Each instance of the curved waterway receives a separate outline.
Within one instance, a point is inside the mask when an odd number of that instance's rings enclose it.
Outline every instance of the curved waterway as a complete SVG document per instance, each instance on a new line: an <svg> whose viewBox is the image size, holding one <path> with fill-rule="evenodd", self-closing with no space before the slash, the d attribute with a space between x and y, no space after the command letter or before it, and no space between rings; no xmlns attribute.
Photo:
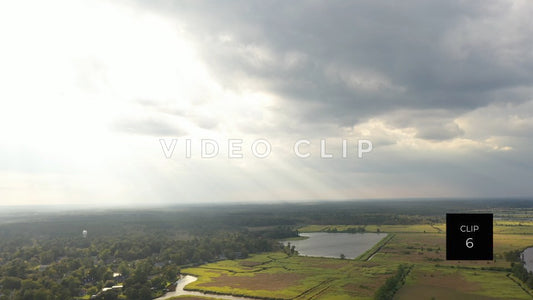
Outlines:
<svg viewBox="0 0 533 300"><path fill-rule="evenodd" d="M175 291L168 292L161 297L154 299L155 300L168 299L172 297L183 296L181 295L192 296L199 296L213 298L221 299L236 300L256 300L258 299L244 297L230 296L232 295L209 294L196 291L188 291L184 290L185 286L197 280L199 278L189 275L185 275L180 278L177 282L177 286Z"/></svg>
<svg viewBox="0 0 533 300"><path fill-rule="evenodd" d="M339 258L340 254L344 254L346 258L354 258L362 254L373 246L382 239L388 235L384 233L335 233L318 232L314 233L301 233L300 236L308 237L308 239L290 241L291 245L294 245L301 255ZM254 298L242 297L227 295L211 294L194 291L187 291L184 289L186 285L197 280L199 278L189 275L184 275L177 282L177 286L175 291L167 293L160 297L153 300L160 300L183 295L190 296L198 296L221 299L234 300L258 300ZM531 264L533 264L533 247L531 251Z"/></svg>

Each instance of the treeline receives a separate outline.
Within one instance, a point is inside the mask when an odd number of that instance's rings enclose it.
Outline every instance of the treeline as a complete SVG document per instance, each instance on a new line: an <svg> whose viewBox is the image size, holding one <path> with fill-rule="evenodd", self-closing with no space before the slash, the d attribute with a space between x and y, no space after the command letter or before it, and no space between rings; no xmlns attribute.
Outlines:
<svg viewBox="0 0 533 300"><path fill-rule="evenodd" d="M328 225L332 224L345 225L374 224L379 225L404 225L426 223L434 223L442 221L442 216L426 216L410 214L399 214L393 211L387 212L386 208L374 211L357 206L341 206L333 204L329 206L320 205L298 206L291 205L285 206L259 207L251 206L241 207L232 212L229 208L217 210L207 207L162 212L154 211L140 212L136 211L110 212L99 214L67 215L52 216L44 215L37 218L29 217L29 221L25 223L6 224L0 225L0 239L11 242L1 245L12 252L22 243L31 244L33 239L42 240L57 238L67 238L80 235L82 229L87 229L90 235L96 237L105 237L128 233L140 235L147 234L166 234L178 238L184 233L199 236L210 234L217 231L240 231L244 229L252 229L260 227L275 227L279 226L294 227L304 224L311 224Z"/></svg>
<svg viewBox="0 0 533 300"><path fill-rule="evenodd" d="M222 230L211 231L202 235L189 233L176 236L171 229L165 232L146 232L133 228L127 229L121 234L92 237L90 229L87 238L83 238L79 229L77 236L68 236L63 232L45 239L37 235L25 240L6 238L0 239L0 299L48 300L59 299L73 299L87 295L98 295L96 299L114 299L125 296L129 299L149 299L162 295L170 284L175 281L180 267L224 259L244 258L253 253L282 250L278 239L297 236L298 232L287 226L276 226L253 231L245 229L228 231ZM102 288L121 285L124 287L102 292ZM20 230L13 225L9 229Z"/></svg>
<svg viewBox="0 0 533 300"><path fill-rule="evenodd" d="M339 231L336 227L332 228L328 228L325 232L332 233L362 233L366 232L366 230L364 226L359 226L357 227L351 227L340 230Z"/></svg>
<svg viewBox="0 0 533 300"><path fill-rule="evenodd" d="M384 284L377 291L375 295L375 300L388 300L393 299L394 294L402 287L405 282L405 278L409 273L412 267L406 264L402 264L398 266L396 274L392 277L388 278Z"/></svg>
<svg viewBox="0 0 533 300"><path fill-rule="evenodd" d="M515 251L504 252L504 257L506 260L511 262L511 273L517 278L527 285L530 289L533 288L533 272L528 272L525 267L521 257L522 251L518 250L513 250Z"/></svg>
<svg viewBox="0 0 533 300"><path fill-rule="evenodd" d="M523 263L524 262L513 262L515 263L511 263L511 270L512 274L524 283L531 289L533 289L533 273L529 272L528 272Z"/></svg>
<svg viewBox="0 0 533 300"><path fill-rule="evenodd" d="M520 262L522 261L521 256L522 251L520 250L511 250L513 251L504 252L503 257L504 255L505 260L511 262Z"/></svg>

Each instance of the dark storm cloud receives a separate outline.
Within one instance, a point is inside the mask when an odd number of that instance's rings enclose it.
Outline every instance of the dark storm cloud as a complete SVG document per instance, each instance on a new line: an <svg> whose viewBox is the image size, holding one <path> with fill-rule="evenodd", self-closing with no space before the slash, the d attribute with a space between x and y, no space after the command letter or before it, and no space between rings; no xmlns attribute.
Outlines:
<svg viewBox="0 0 533 300"><path fill-rule="evenodd" d="M232 88L239 88L244 82L276 92L286 100L286 104L302 107L299 117L303 120L334 121L341 125L352 125L371 116L401 109L444 109L451 116L496 102L522 102L528 99L531 91L528 87L533 83L533 60L529 52L533 40L532 27L527 25L531 10L517 13L511 2L495 1L420 1L395 2L357 1L238 1L226 2L212 1L142 2L159 11L163 11L182 21L185 30L195 42L208 66L222 83ZM517 22L508 24L514 18Z"/></svg>

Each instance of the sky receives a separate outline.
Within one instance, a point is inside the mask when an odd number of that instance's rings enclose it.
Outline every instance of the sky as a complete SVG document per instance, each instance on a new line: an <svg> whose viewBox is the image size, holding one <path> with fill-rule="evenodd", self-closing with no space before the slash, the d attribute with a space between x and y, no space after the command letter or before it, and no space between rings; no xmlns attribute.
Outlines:
<svg viewBox="0 0 533 300"><path fill-rule="evenodd" d="M49 1L1 1L0 10L0 205L139 205L222 202L268 202L400 198L436 198L533 197L533 50L533 4L529 1L369 1L151 1L53 0ZM212 158L202 157L202 139L219 145L219 154ZM299 158L293 147L300 140L307 141L297 149L310 157ZM360 153L359 142L366 140L367 152ZM270 154L264 158L254 156L255 151ZM237 147L230 151L230 140L237 140Z"/></svg>

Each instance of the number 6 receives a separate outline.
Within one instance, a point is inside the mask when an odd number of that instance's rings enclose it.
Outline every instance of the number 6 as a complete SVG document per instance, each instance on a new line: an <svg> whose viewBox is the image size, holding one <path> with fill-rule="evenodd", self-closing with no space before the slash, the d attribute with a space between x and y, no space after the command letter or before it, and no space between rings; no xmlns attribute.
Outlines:
<svg viewBox="0 0 533 300"><path fill-rule="evenodd" d="M474 246L473 239L474 238L467 238L466 241L466 247L468 248L472 248Z"/></svg>

